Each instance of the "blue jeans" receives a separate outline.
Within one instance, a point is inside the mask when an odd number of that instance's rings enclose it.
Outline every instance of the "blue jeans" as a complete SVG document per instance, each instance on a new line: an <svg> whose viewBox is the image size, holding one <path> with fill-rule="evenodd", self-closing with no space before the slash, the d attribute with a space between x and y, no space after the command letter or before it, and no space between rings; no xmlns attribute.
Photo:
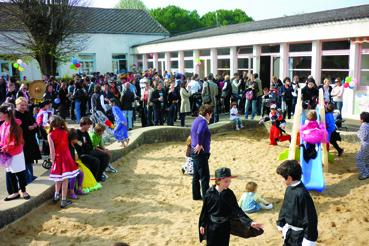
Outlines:
<svg viewBox="0 0 369 246"><path fill-rule="evenodd" d="M334 102L335 104L335 108L339 110L340 114L342 114L342 112L343 102Z"/></svg>
<svg viewBox="0 0 369 246"><path fill-rule="evenodd" d="M127 110L123 111L123 113L127 119L128 124L128 128L131 129L133 128L132 122L133 118L133 111L131 110Z"/></svg>
<svg viewBox="0 0 369 246"><path fill-rule="evenodd" d="M77 123L79 123L81 118L81 101L79 100L75 100L75 111L76 119Z"/></svg>
<svg viewBox="0 0 369 246"><path fill-rule="evenodd" d="M245 107L245 119L248 119L248 116L249 112L248 112L251 105L252 111L251 119L254 119L257 109L257 100L246 100Z"/></svg>
<svg viewBox="0 0 369 246"><path fill-rule="evenodd" d="M170 105L169 108L167 118L167 125L173 126L174 124L174 119L176 115L176 105L174 104Z"/></svg>
<svg viewBox="0 0 369 246"><path fill-rule="evenodd" d="M237 128L241 128L242 127L242 123L239 117L238 117L234 119L233 120L234 124L235 122L235 127Z"/></svg>

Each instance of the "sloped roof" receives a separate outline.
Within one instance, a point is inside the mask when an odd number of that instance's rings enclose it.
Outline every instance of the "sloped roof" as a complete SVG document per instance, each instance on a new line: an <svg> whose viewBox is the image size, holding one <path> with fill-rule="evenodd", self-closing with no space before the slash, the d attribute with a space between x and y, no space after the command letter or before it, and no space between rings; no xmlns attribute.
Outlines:
<svg viewBox="0 0 369 246"><path fill-rule="evenodd" d="M182 34L146 43L135 46L140 46L148 44L152 44L161 43L191 39L200 38L245 32L258 31L270 29L290 27L324 23L366 18L369 18L369 4L367 5L363 5L351 7L330 10L310 13L296 15L276 18L257 21L250 22L231 25L213 28Z"/></svg>
<svg viewBox="0 0 369 246"><path fill-rule="evenodd" d="M144 34L165 35L169 35L169 32L144 10L130 9L108 9L102 8L80 7L76 7L79 14L84 17L84 18L79 21L83 22L82 28L77 28L80 32L85 33L121 34ZM6 16L2 10L0 17L0 31L18 31L22 30L22 26L11 16Z"/></svg>

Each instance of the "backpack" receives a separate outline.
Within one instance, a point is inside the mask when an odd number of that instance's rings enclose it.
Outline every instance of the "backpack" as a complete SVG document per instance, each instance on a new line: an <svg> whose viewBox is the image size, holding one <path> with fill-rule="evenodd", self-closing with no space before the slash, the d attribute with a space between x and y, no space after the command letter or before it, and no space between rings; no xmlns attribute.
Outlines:
<svg viewBox="0 0 369 246"><path fill-rule="evenodd" d="M247 100L253 100L254 95L253 94L253 90L248 90L247 92L246 90L245 96Z"/></svg>

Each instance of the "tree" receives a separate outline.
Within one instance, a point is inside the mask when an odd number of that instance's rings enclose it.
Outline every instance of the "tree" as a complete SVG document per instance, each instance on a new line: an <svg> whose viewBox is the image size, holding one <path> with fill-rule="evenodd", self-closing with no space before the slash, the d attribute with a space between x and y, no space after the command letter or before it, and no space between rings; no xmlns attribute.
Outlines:
<svg viewBox="0 0 369 246"><path fill-rule="evenodd" d="M0 15L6 18L15 31L2 32L0 36L0 48L3 50L11 51L18 56L29 56L38 61L42 75L55 75L58 63L66 61L70 55L75 54L85 48L88 37L85 35L77 34L83 31L83 20L88 12L85 8L79 8L84 4L84 0L0 0Z"/></svg>
<svg viewBox="0 0 369 246"><path fill-rule="evenodd" d="M147 8L144 3L140 0L120 0L118 4L117 3L116 8L125 9L136 9L147 10Z"/></svg>
<svg viewBox="0 0 369 246"><path fill-rule="evenodd" d="M203 27L225 26L228 25L247 22L253 21L253 19L246 14L243 10L239 9L231 10L227 10L222 9L207 13L201 17L201 23Z"/></svg>
<svg viewBox="0 0 369 246"><path fill-rule="evenodd" d="M196 10L192 11L189 11L179 7L171 5L164 8L158 8L150 10L150 14L164 27L172 34L180 33L185 32L196 29L201 28L200 17Z"/></svg>

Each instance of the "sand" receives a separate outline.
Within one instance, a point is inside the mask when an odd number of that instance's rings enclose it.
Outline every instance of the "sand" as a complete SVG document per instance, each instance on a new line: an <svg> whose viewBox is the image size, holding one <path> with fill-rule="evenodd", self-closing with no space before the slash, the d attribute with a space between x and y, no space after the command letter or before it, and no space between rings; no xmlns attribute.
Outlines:
<svg viewBox="0 0 369 246"><path fill-rule="evenodd" d="M2 245L111 245L119 240L134 245L199 245L197 224L202 202L191 200L191 177L182 175L180 169L184 159L185 148L183 143L161 143L161 144L142 146L114 164L120 171L117 175L111 174L101 190L82 197L69 208L62 210L56 205L48 203L30 213L22 219L2 230L0 236ZM239 178L232 181L231 188L239 199L247 181L256 181L259 186L258 192L274 204L275 209L250 215L251 218L265 225L265 234L260 237L247 240L231 236L231 245L282 245L281 235L276 230L275 224L283 197L285 187L280 177L274 173L278 163L278 154L288 147L288 142L275 147L269 145L267 136L262 131L244 131L213 136L210 164L211 174L217 167L228 166ZM369 238L369 181L359 181L355 163L355 155L360 145L341 143L346 152L343 157L337 157L326 175L327 190L321 194L312 193L319 217L319 245L367 245Z"/></svg>

